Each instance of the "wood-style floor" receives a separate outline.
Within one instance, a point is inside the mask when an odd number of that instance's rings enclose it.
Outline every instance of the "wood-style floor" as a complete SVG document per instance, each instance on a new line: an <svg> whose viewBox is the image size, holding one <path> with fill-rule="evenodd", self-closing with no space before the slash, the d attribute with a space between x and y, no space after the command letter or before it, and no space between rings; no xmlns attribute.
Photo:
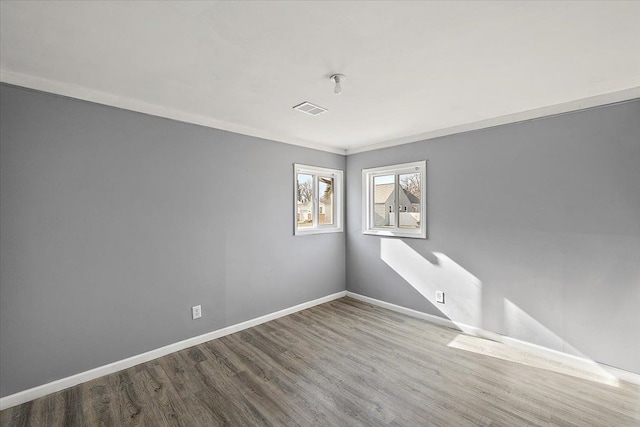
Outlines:
<svg viewBox="0 0 640 427"><path fill-rule="evenodd" d="M457 332L348 298L343 298L231 335L2 411L0 419L3 426L118 426L137 425L160 426L272 425L383 426L510 426L533 425L583 426L640 426L640 386L610 378L586 368L532 354L488 341L461 335Z"/></svg>

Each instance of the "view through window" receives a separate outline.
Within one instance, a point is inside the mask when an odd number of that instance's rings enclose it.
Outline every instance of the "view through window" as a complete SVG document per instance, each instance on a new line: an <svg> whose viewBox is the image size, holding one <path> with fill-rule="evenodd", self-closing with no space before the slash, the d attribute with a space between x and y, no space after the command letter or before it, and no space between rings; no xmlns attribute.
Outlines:
<svg viewBox="0 0 640 427"><path fill-rule="evenodd" d="M424 161L363 170L363 182L365 189L363 200L365 209L363 229L364 234L374 234L426 238L425 210L426 204L423 196L425 183L426 162Z"/></svg>
<svg viewBox="0 0 640 427"><path fill-rule="evenodd" d="M295 164L295 171L295 234L309 234L342 231L341 204L343 171L312 166Z"/></svg>

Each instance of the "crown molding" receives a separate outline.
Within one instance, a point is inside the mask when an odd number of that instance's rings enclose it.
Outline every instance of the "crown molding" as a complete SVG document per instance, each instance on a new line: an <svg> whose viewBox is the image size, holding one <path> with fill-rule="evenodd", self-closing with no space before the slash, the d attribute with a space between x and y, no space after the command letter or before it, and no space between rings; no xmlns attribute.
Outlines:
<svg viewBox="0 0 640 427"><path fill-rule="evenodd" d="M169 108L123 96L119 96L63 82L51 80L0 69L0 82L64 96L173 120L269 140L342 155L348 155L370 151L462 133L568 113L636 99L640 99L640 86L539 108L441 129L348 149L338 148L293 138L285 138L270 132Z"/></svg>
<svg viewBox="0 0 640 427"><path fill-rule="evenodd" d="M348 155L401 145L462 133L520 122L564 114L573 112L632 100L640 98L640 86L599 95L539 108L469 123L400 138L345 150Z"/></svg>
<svg viewBox="0 0 640 427"><path fill-rule="evenodd" d="M124 96L115 95L63 82L51 80L0 69L0 82L63 96L96 103L118 108L178 121L269 140L308 148L342 155L346 155L346 149L330 147L308 141L291 138L283 138L270 132L178 110Z"/></svg>

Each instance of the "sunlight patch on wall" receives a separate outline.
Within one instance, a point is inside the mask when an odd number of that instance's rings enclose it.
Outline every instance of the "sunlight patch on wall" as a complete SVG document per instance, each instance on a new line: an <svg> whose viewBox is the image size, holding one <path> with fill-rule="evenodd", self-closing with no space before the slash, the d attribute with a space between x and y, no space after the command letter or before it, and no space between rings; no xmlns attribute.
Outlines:
<svg viewBox="0 0 640 427"><path fill-rule="evenodd" d="M617 379L603 368L595 362L567 342L561 337L510 300L505 298L503 301L503 315L505 331L508 336L517 339L521 339L531 343L573 355L579 356L573 364L588 372L595 374L602 378L608 379L616 383L612 385L617 385ZM561 354L557 357L564 357Z"/></svg>
<svg viewBox="0 0 640 427"><path fill-rule="evenodd" d="M481 281L443 253L433 252L437 261L433 263L426 259L403 241L398 239L381 238L381 259L395 271L408 283L452 321L464 331L468 325L475 326L480 326L482 318L481 308L482 288ZM445 291L445 304L435 303L436 291Z"/></svg>
<svg viewBox="0 0 640 427"><path fill-rule="evenodd" d="M541 323L510 300L505 298L503 302L503 315L505 332L507 336L528 341L549 348L584 357L584 355L576 349L566 343L563 339Z"/></svg>
<svg viewBox="0 0 640 427"><path fill-rule="evenodd" d="M468 335L459 334L447 345L448 347L471 352L481 355L499 359L579 378L612 386L619 387L619 380L613 375L593 361L572 356L546 351L542 354L527 348L522 348ZM501 373L505 375L509 375L509 368L502 366Z"/></svg>

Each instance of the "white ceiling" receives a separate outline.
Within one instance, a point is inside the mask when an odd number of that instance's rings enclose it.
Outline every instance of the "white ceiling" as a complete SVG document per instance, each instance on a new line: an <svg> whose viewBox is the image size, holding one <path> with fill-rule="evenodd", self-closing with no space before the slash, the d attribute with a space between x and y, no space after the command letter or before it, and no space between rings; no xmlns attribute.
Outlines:
<svg viewBox="0 0 640 427"><path fill-rule="evenodd" d="M170 2L18 2L2 1L0 12L0 79L9 83L256 136L343 153L352 152L632 98L640 97L640 2ZM306 100L329 110L315 118L291 109ZM328 76L339 71L347 76L342 95L336 96Z"/></svg>

